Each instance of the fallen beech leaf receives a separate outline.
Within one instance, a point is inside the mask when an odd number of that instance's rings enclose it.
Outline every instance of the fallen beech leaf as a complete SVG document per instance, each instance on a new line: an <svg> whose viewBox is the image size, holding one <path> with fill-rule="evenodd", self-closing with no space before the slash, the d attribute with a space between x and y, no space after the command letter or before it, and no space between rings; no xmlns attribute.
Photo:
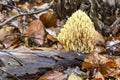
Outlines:
<svg viewBox="0 0 120 80"><path fill-rule="evenodd" d="M120 80L120 77L118 77L117 80Z"/></svg>
<svg viewBox="0 0 120 80"><path fill-rule="evenodd" d="M116 37L113 37L107 38L105 42L106 42L106 45L110 46L114 45L118 43L120 43L120 36Z"/></svg>
<svg viewBox="0 0 120 80"><path fill-rule="evenodd" d="M112 76L110 74L118 70L118 66L115 61L114 61L111 59L107 58L104 56L100 55L97 53L91 53L93 54L89 54L85 59L82 65L82 69L92 69L97 68L99 72L101 72L104 77ZM117 75L116 72L115 74Z"/></svg>
<svg viewBox="0 0 120 80"><path fill-rule="evenodd" d="M57 28L52 27L50 28L46 28L46 31L51 35L54 37L57 37L57 34L59 34L59 29Z"/></svg>
<svg viewBox="0 0 120 80"><path fill-rule="evenodd" d="M6 36L12 34L14 32L15 28L13 27L8 26L4 26L4 27L0 29L0 40L1 42L4 41Z"/></svg>
<svg viewBox="0 0 120 80"><path fill-rule="evenodd" d="M0 36L0 41L3 45L3 47L1 47L1 48L5 47L3 48L11 48L12 49L19 46L21 43L21 41L20 41L18 36L14 35L16 33L20 33L16 31L18 30L15 29L15 27L13 27L5 25L4 27L0 29L0 34L1 38ZM19 41L18 42L18 40L19 40Z"/></svg>
<svg viewBox="0 0 120 80"><path fill-rule="evenodd" d="M5 14L0 13L0 22L1 24L6 17Z"/></svg>
<svg viewBox="0 0 120 80"><path fill-rule="evenodd" d="M88 62L83 62L82 65L82 69L89 69L93 68L92 64Z"/></svg>
<svg viewBox="0 0 120 80"><path fill-rule="evenodd" d="M64 74L57 71L49 71L47 72L42 76L37 80L66 80L67 78L67 74Z"/></svg>
<svg viewBox="0 0 120 80"><path fill-rule="evenodd" d="M47 37L47 39L51 40L53 42L59 41L57 39L52 36L53 35L48 34Z"/></svg>
<svg viewBox="0 0 120 80"><path fill-rule="evenodd" d="M39 6L43 4L43 0L36 0L37 4L38 6L39 4Z"/></svg>
<svg viewBox="0 0 120 80"><path fill-rule="evenodd" d="M49 10L49 11L45 13L40 16L40 20L42 21L45 26L45 27L49 28L47 27L56 27L57 25L57 19L56 14L52 11Z"/></svg>
<svg viewBox="0 0 120 80"><path fill-rule="evenodd" d="M120 53L120 36L116 37L111 37L107 39L106 40L106 47L107 45L106 49L110 51L108 52L110 52L114 55L119 55Z"/></svg>
<svg viewBox="0 0 120 80"><path fill-rule="evenodd" d="M95 50L99 53L105 51L107 50L103 47L101 46L95 46Z"/></svg>
<svg viewBox="0 0 120 80"><path fill-rule="evenodd" d="M14 16L14 15L18 15L19 13L16 9L12 9L11 13L10 14Z"/></svg>
<svg viewBox="0 0 120 80"><path fill-rule="evenodd" d="M120 70L116 70L112 72L109 74L105 76L108 76L112 77L119 76L120 78Z"/></svg>
<svg viewBox="0 0 120 80"><path fill-rule="evenodd" d="M98 71L97 72L95 75L95 76L94 80L105 80L102 74Z"/></svg>
<svg viewBox="0 0 120 80"><path fill-rule="evenodd" d="M98 32L97 32L96 36L97 34L97 39L96 37L97 41L96 39L97 42L102 41L100 42L105 42L105 41L102 35Z"/></svg>
<svg viewBox="0 0 120 80"><path fill-rule="evenodd" d="M32 37L31 40L32 38L34 42L38 45L43 45L46 34L46 32L44 26L40 20L35 20L31 22L30 21L29 27L25 34L30 37Z"/></svg>
<svg viewBox="0 0 120 80"><path fill-rule="evenodd" d="M117 26L116 24L116 27L113 27L112 32L113 36L114 36L118 35L119 37L120 33L120 25Z"/></svg>
<svg viewBox="0 0 120 80"><path fill-rule="evenodd" d="M82 78L74 74L71 74L68 78L68 80L84 80Z"/></svg>
<svg viewBox="0 0 120 80"><path fill-rule="evenodd" d="M95 80L105 80L100 78L94 78L96 79L92 79Z"/></svg>
<svg viewBox="0 0 120 80"><path fill-rule="evenodd" d="M34 2L30 4L30 9L33 10L31 9L35 10L33 9L39 9L41 6L42 5L44 4L44 0L38 0L34 1Z"/></svg>
<svg viewBox="0 0 120 80"><path fill-rule="evenodd" d="M120 57L119 56L115 57L117 56L113 57L116 63L118 64L118 65L120 69Z"/></svg>
<svg viewBox="0 0 120 80"><path fill-rule="evenodd" d="M21 10L26 11L30 11L31 8L29 3L27 2L23 3L25 4L21 4L17 6L20 7Z"/></svg>

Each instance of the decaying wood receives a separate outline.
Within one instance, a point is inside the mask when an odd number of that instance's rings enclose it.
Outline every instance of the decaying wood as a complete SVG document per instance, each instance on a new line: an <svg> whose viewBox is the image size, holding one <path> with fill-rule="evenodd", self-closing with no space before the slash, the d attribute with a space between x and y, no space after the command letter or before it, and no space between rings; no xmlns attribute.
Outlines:
<svg viewBox="0 0 120 80"><path fill-rule="evenodd" d="M15 51L0 51L0 61L1 59L0 64L1 62L0 66L0 70L5 73L1 75L5 75L6 74L10 76L12 75L14 78L18 79L14 76L22 76L28 74L34 74L39 72L41 74L47 70L51 69L55 70L53 69L61 69L62 67L65 68L75 65L73 66L81 66L82 62L84 59L86 55L87 54L81 54L79 55L75 52L68 52L52 51L43 51L33 50L35 51L31 50L21 50L17 51L13 50Z"/></svg>

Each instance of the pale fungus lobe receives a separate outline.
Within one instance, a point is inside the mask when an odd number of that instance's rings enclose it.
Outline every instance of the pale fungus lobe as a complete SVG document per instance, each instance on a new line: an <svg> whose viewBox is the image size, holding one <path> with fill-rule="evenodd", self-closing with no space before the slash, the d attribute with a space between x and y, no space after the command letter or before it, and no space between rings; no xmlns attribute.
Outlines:
<svg viewBox="0 0 120 80"><path fill-rule="evenodd" d="M80 10L76 11L75 14L74 12L70 18L69 17L66 23L61 30L57 38L60 43L62 44L66 51L72 51L83 52L87 52L87 53L93 50L95 45L97 41L96 41L98 37L96 36L98 36L98 32L95 30L93 22L91 21L88 15L84 12Z"/></svg>

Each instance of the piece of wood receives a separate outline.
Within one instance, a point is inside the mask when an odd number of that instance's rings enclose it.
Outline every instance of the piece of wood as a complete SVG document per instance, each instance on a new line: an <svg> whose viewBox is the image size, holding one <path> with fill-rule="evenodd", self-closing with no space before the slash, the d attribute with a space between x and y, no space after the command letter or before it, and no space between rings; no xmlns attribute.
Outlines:
<svg viewBox="0 0 120 80"><path fill-rule="evenodd" d="M4 72L5 72L5 75L7 72L7 75L12 76L15 78L15 77L22 76L28 74L35 74L39 72L39 74L41 74L47 70L53 69L53 70L55 69L60 70L62 69L63 71L65 67L66 68L72 66L81 66L82 63L86 55L87 54L81 54L79 55L75 52L68 52L52 51L46 51L30 50L21 50L17 51L0 51L0 55L1 65L0 70Z"/></svg>

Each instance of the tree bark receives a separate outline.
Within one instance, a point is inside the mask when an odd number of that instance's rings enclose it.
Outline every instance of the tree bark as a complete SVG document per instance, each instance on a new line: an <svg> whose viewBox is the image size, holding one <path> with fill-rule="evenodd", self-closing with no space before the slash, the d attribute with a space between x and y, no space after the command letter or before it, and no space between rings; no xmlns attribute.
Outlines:
<svg viewBox="0 0 120 80"><path fill-rule="evenodd" d="M63 70L68 67L73 66L81 66L82 63L86 55L87 54L81 54L79 55L75 52L68 52L52 51L46 51L30 50L20 50L18 51L0 51L0 70L4 73L1 75L7 74L6 78L7 77L10 76L16 78L19 76L23 76L27 74L31 75L32 74L37 74L39 71L39 74L43 74L45 71L50 70Z"/></svg>

